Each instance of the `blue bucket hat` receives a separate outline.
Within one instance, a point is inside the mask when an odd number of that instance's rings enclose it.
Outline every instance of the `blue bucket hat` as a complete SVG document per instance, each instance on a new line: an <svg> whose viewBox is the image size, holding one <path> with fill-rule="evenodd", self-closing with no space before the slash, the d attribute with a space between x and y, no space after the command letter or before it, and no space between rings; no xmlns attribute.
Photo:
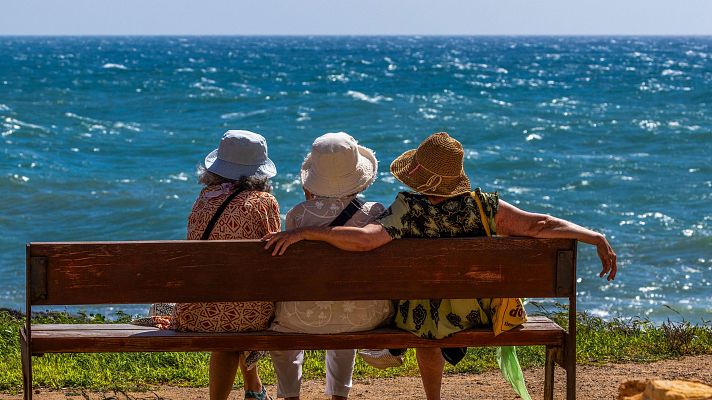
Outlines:
<svg viewBox="0 0 712 400"><path fill-rule="evenodd" d="M204 164L207 170L228 179L238 180L242 177L270 178L276 175L276 166L268 157L268 152L266 140L262 135L253 132L242 130L228 130L222 137L219 147L206 156Z"/></svg>

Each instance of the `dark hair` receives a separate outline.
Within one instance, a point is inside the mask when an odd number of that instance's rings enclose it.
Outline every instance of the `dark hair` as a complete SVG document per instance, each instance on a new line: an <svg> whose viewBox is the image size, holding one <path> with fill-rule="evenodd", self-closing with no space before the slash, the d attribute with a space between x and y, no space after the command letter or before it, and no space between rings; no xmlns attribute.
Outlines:
<svg viewBox="0 0 712 400"><path fill-rule="evenodd" d="M236 185L236 189L243 191L258 191L271 193L272 188L268 178L262 178L242 176L236 180L226 178L209 171L204 166L198 166L198 182L205 186L219 185L225 183L232 183Z"/></svg>

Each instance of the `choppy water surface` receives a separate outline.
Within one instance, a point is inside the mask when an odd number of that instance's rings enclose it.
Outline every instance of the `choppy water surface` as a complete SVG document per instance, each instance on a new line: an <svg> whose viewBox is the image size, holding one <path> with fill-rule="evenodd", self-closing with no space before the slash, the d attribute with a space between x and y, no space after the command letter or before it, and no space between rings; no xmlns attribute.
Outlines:
<svg viewBox="0 0 712 400"><path fill-rule="evenodd" d="M183 239L187 215L199 188L194 179L195 166L217 143L222 132L229 128L254 130L266 136L279 171L273 186L284 212L302 199L297 171L312 139L325 132L345 130L376 151L383 165L377 182L366 195L387 204L401 187L388 173L388 163L431 133L445 129L459 139L466 148L466 169L475 185L501 193L502 198L528 210L550 213L605 232L619 253L620 275L612 285L596 277L600 268L592 247L579 246L579 308L604 316L647 316L658 321L681 316L694 321L712 317L712 38L560 38L498 37L231 38L0 38L0 230L0 307L21 308L24 300L24 242L33 241Z"/></svg>

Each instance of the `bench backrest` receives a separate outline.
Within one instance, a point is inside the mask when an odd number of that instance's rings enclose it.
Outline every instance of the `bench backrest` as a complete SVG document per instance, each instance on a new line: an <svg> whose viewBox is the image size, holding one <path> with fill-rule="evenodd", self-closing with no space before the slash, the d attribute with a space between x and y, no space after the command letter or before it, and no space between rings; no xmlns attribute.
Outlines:
<svg viewBox="0 0 712 400"><path fill-rule="evenodd" d="M494 237L493 238L409 239L397 240L371 252L345 252L323 243L303 242L293 245L284 256L272 257L259 241L176 241L120 242L30 243L27 247L27 275L28 313L33 305L137 304L157 302L326 300L503 297L573 297L575 293L576 240Z"/></svg>

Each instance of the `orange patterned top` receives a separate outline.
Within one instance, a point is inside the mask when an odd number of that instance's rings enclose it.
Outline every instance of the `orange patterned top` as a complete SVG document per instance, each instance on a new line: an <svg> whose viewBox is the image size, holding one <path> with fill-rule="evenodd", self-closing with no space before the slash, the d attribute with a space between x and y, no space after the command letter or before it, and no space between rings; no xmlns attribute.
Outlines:
<svg viewBox="0 0 712 400"><path fill-rule="evenodd" d="M209 238L211 240L259 239L269 232L277 232L281 230L279 206L274 196L266 192L252 191L244 191L235 197L225 210L217 222ZM187 240L199 240L212 217L223 202L234 190L234 184L224 184L204 187L194 204L188 219Z"/></svg>

